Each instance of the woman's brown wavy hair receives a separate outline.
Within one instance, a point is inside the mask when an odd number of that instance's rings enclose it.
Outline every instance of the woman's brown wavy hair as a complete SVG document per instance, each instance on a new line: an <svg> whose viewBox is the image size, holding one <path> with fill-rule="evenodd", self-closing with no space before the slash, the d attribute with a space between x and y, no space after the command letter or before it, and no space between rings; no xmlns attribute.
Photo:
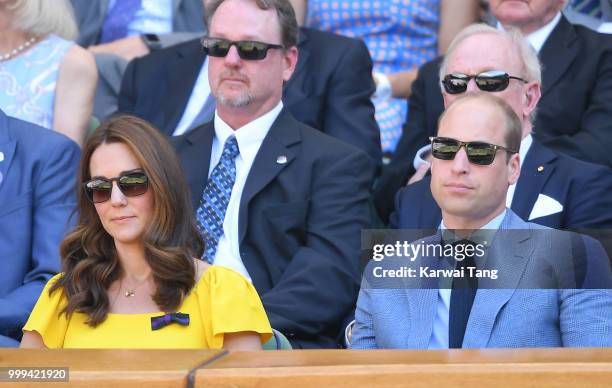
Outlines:
<svg viewBox="0 0 612 388"><path fill-rule="evenodd" d="M62 311L67 316L77 311L88 315L87 324L94 328L106 319L110 306L107 290L113 281L118 280L122 273L113 239L104 229L93 204L86 197L82 183L90 179L90 161L93 153L101 144L122 143L128 147L139 162L149 179L149 188L152 192L154 200L153 218L143 237L146 259L152 271L156 289L153 299L163 312L176 311L195 283L195 269L193 257L201 257L204 243L196 227L189 191L178 159L173 148L161 132L145 121L127 114L113 117L98 127L88 140L83 150L79 169L77 210L78 221L74 231L67 235L60 247L63 274L51 288L49 294L61 289L69 302Z"/></svg>

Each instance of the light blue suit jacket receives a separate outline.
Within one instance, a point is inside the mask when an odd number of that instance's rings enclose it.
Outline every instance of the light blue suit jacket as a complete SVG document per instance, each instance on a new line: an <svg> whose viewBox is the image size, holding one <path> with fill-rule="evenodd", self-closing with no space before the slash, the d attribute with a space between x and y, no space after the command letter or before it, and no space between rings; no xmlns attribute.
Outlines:
<svg viewBox="0 0 612 388"><path fill-rule="evenodd" d="M524 222L509 209L488 250L486 267L498 269L500 274L505 274L502 280L481 279L466 329L462 348L568 347L591 347L612 346L612 290L591 287L610 287L610 262L600 244L594 240L581 235L558 231ZM388 348L427 349L431 338L438 300L437 280L422 278L375 284L376 280L369 274L377 263L371 262L366 269L356 308L356 321L353 331L351 348L362 349ZM528 280L543 274L566 285L562 288L547 285L547 289L532 289ZM430 262L433 269L441 269L452 264L439 258ZM442 240L439 234L424 240L427 244ZM576 289L577 282L591 289ZM547 271L557 272L554 277ZM574 254L568 255L573 246Z"/></svg>
<svg viewBox="0 0 612 388"><path fill-rule="evenodd" d="M17 346L21 330L48 279L60 269L59 245L67 230L69 216L75 205L75 178L80 155L79 147L65 136L30 123L9 117L0 110L0 261L2 266L0 270L0 347Z"/></svg>

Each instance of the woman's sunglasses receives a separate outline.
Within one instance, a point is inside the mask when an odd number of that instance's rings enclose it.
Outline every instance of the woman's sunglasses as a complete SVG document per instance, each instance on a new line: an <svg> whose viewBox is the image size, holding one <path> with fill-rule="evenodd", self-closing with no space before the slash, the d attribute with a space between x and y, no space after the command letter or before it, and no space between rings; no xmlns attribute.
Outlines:
<svg viewBox="0 0 612 388"><path fill-rule="evenodd" d="M148 191L148 176L142 171L135 171L133 172L127 172L117 177L112 178L96 177L84 183L83 186L86 194L89 200L94 203L99 203L107 201L111 198L112 188L112 182L116 181L119 188L126 197L133 197L142 195Z"/></svg>
<svg viewBox="0 0 612 388"><path fill-rule="evenodd" d="M239 57L244 60L261 60L265 58L269 49L281 49L285 47L277 44L271 44L254 41L232 41L220 38L202 37L201 42L207 55L215 57L225 57L228 53L232 45L236 47Z"/></svg>
<svg viewBox="0 0 612 388"><path fill-rule="evenodd" d="M446 92L450 94L458 94L466 91L469 81L473 78L478 88L483 91L490 92L499 92L505 90L508 86L511 78L517 80L527 84L527 81L521 78L508 75L508 74L502 71L493 70L480 73L476 75L468 75L460 73L452 73L445 76L442 81L442 84Z"/></svg>
<svg viewBox="0 0 612 388"><path fill-rule="evenodd" d="M438 159L445 160L453 160L461 147L465 147L466 152L469 162L479 165L490 165L494 161L497 150L504 150L512 154L519 152L505 147L484 142L472 141L474 142L463 142L455 139L442 137L430 137L432 149L432 156Z"/></svg>

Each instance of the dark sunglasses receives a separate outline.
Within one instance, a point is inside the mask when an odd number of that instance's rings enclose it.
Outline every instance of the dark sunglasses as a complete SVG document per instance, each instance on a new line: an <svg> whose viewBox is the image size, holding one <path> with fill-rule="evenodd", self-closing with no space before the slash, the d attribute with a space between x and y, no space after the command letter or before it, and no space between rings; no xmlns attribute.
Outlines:
<svg viewBox="0 0 612 388"><path fill-rule="evenodd" d="M254 41L232 41L220 38L205 37L200 40L207 54L214 57L225 57L228 53L232 45L236 47L239 57L244 60L261 60L265 58L269 49L283 49L284 46L276 44L271 44Z"/></svg>
<svg viewBox="0 0 612 388"><path fill-rule="evenodd" d="M499 92L505 90L508 86L511 79L522 81L523 83L527 83L528 81L518 77L511 76L502 71L493 70L474 75L468 75L460 73L452 73L445 76L442 81L442 84L447 93L452 94L458 94L466 91L469 81L473 78L478 88L483 91L490 92Z"/></svg>
<svg viewBox="0 0 612 388"><path fill-rule="evenodd" d="M148 176L142 171L135 171L131 172L127 172L117 177L112 178L96 177L82 184L89 200L94 203L99 203L107 201L111 198L112 188L112 182L116 181L119 188L126 197L133 197L142 195L148 191Z"/></svg>
<svg viewBox="0 0 612 388"><path fill-rule="evenodd" d="M505 147L484 142L475 141L471 142L463 142L455 139L442 137L430 137L432 149L432 156L438 159L445 160L453 160L461 147L465 147L466 153L469 161L474 164L481 165L490 165L494 161L497 150L504 150L512 154L519 152Z"/></svg>

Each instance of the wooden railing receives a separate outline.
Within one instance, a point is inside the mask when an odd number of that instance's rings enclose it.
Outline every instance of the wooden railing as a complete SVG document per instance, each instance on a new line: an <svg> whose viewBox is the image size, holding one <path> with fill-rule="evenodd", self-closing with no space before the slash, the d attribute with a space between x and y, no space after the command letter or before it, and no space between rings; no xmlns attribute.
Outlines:
<svg viewBox="0 0 612 388"><path fill-rule="evenodd" d="M360 351L339 350L269 351L253 353L200 350L31 350L6 349L0 350L0 368L13 368L21 370L47 368L68 368L68 382L55 382L50 387L73 386L97 387L126 386L143 388L166 387L216 387L229 386L252 387L281 387L285 388L343 386L352 388L369 387L492 387L496 388L517 387L612 387L612 349L533 349L418 351L396 351L392 350ZM49 382L37 383L28 378L27 383L0 382L0 386L49 386ZM2 376L6 378L8 372L3 369Z"/></svg>

